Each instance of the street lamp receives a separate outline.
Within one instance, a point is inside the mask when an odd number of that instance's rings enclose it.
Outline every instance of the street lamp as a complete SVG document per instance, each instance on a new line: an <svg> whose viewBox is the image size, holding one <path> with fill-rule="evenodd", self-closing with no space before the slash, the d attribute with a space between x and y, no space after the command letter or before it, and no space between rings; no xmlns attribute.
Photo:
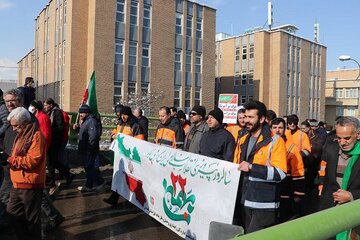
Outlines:
<svg viewBox="0 0 360 240"><path fill-rule="evenodd" d="M351 60L357 63L359 71L359 73L356 79L355 80L355 81L359 79L360 77L360 63L354 59L352 58L348 55L341 55L340 57L339 55L339 60L342 61L349 61Z"/></svg>

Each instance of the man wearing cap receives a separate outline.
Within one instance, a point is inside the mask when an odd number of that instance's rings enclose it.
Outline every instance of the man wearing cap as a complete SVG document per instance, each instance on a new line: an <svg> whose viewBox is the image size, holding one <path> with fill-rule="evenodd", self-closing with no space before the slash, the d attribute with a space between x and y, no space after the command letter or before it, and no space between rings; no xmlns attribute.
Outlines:
<svg viewBox="0 0 360 240"><path fill-rule="evenodd" d="M223 118L223 113L221 109L217 108L209 112L207 121L206 121L210 131L205 132L202 137L200 141L200 154L210 157L228 161L232 161L235 147L235 142L233 136L227 130L223 128L222 124Z"/></svg>
<svg viewBox="0 0 360 240"><path fill-rule="evenodd" d="M160 123L157 128L155 135L155 144L158 144L172 147L173 148L183 149L184 139L184 132L180 124L180 122L176 117L172 117L171 115L170 108L165 106L164 106L160 108L159 113L159 117Z"/></svg>
<svg viewBox="0 0 360 240"><path fill-rule="evenodd" d="M98 191L103 191L108 188L106 185L104 180L101 176L98 167L99 139L100 141L100 124L98 119L91 113L91 109L88 105L84 104L79 109L80 119L81 125L77 124L74 124L73 128L75 131L79 131L78 146L78 152L79 156L83 159L84 167L86 174L86 181L84 185L77 188L80 192L87 192L95 190Z"/></svg>
<svg viewBox="0 0 360 240"><path fill-rule="evenodd" d="M206 110L204 106L195 105L192 109L189 115L191 126L189 132L186 136L184 146L184 150L190 152L198 154L200 153L200 141L204 133L209 130L209 128L205 120Z"/></svg>
<svg viewBox="0 0 360 240"><path fill-rule="evenodd" d="M133 137L144 141L144 137L143 130L139 124L138 123L136 118L132 113L131 108L128 106L123 106L121 110L120 111L121 118L122 120L121 124L118 124L116 130L116 134L112 136L114 140L115 139L117 134L119 133ZM116 205L118 201L119 195L117 192L112 191L111 195L107 198L104 198L103 201L109 204L114 206Z"/></svg>

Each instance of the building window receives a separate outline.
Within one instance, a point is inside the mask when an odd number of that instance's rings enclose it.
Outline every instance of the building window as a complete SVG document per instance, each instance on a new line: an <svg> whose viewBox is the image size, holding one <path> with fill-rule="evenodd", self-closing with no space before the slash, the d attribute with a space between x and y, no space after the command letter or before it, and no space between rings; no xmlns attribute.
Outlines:
<svg viewBox="0 0 360 240"><path fill-rule="evenodd" d="M345 98L358 98L358 88L348 88L346 89L345 90Z"/></svg>
<svg viewBox="0 0 360 240"><path fill-rule="evenodd" d="M138 25L138 1L136 0L131 0L130 13L130 24L133 25Z"/></svg>
<svg viewBox="0 0 360 240"><path fill-rule="evenodd" d="M246 96L241 95L240 100L240 104L242 105L246 104Z"/></svg>
<svg viewBox="0 0 360 240"><path fill-rule="evenodd" d="M252 59L254 58L254 44L250 44L249 54L249 58Z"/></svg>
<svg viewBox="0 0 360 240"><path fill-rule="evenodd" d="M200 5L196 5L197 9L197 18L203 18L203 7Z"/></svg>
<svg viewBox="0 0 360 240"><path fill-rule="evenodd" d="M196 38L202 38L202 20L201 18L197 18L196 21Z"/></svg>
<svg viewBox="0 0 360 240"><path fill-rule="evenodd" d="M352 106L348 106L347 109L347 116L355 116L355 112L357 108L357 107Z"/></svg>
<svg viewBox="0 0 360 240"><path fill-rule="evenodd" d="M191 38L192 34L192 23L193 17L189 15L187 16L186 27L186 36L190 36Z"/></svg>
<svg viewBox="0 0 360 240"><path fill-rule="evenodd" d="M239 86L240 84L240 77L239 73L235 73L234 80L234 86Z"/></svg>
<svg viewBox="0 0 360 240"><path fill-rule="evenodd" d="M115 64L123 64L123 51L124 41L119 39L116 39L115 52Z"/></svg>
<svg viewBox="0 0 360 240"><path fill-rule="evenodd" d="M338 98L343 98L343 89L339 88L338 88L336 89L335 90L335 97Z"/></svg>
<svg viewBox="0 0 360 240"><path fill-rule="evenodd" d="M142 66L146 66L147 67L149 66L150 50L150 45L148 44L143 43L142 48Z"/></svg>
<svg viewBox="0 0 360 240"><path fill-rule="evenodd" d="M195 105L200 105L201 104L200 97L200 87L197 87L195 90Z"/></svg>
<svg viewBox="0 0 360 240"><path fill-rule="evenodd" d="M237 47L235 49L235 61L239 61L240 59L240 55L239 57L240 53L240 49L241 48Z"/></svg>
<svg viewBox="0 0 360 240"><path fill-rule="evenodd" d="M180 49L175 49L175 70L179 70L180 72L181 68L181 56L182 50Z"/></svg>
<svg viewBox="0 0 360 240"><path fill-rule="evenodd" d="M177 34L181 35L182 33L182 14L178 13L176 13L176 34Z"/></svg>
<svg viewBox="0 0 360 240"><path fill-rule="evenodd" d="M241 85L246 85L247 83L247 75L246 74L242 74L241 77Z"/></svg>
<svg viewBox="0 0 360 240"><path fill-rule="evenodd" d="M185 80L186 86L191 86L191 76L192 68L191 70L192 60L192 53L191 51L187 51L186 54L186 62L185 69L186 75Z"/></svg>
<svg viewBox="0 0 360 240"><path fill-rule="evenodd" d="M183 11L183 0L176 0L176 12L182 13Z"/></svg>
<svg viewBox="0 0 360 240"><path fill-rule="evenodd" d="M190 112L191 100L191 90L190 88L186 88L185 93L185 112L188 113Z"/></svg>
<svg viewBox="0 0 360 240"><path fill-rule="evenodd" d="M200 87L201 85L201 76L202 76L201 74L202 70L201 72L202 60L202 53L197 52L196 54L195 63L195 83L196 87Z"/></svg>
<svg viewBox="0 0 360 240"><path fill-rule="evenodd" d="M179 107L180 105L180 88L182 87L178 86L175 86L174 91L174 105L175 107Z"/></svg>
<svg viewBox="0 0 360 240"><path fill-rule="evenodd" d="M248 77L248 82L249 86L251 84L253 84L253 74L249 74Z"/></svg>
<svg viewBox="0 0 360 240"><path fill-rule="evenodd" d="M145 27L150 28L151 22L151 6L146 4L144 4L144 8L143 23L143 27Z"/></svg>
<svg viewBox="0 0 360 240"><path fill-rule="evenodd" d="M128 95L134 95L135 93L136 83L134 82L129 82L128 85Z"/></svg>
<svg viewBox="0 0 360 240"><path fill-rule="evenodd" d="M187 14L193 16L193 3L189 2L187 2Z"/></svg>
<svg viewBox="0 0 360 240"><path fill-rule="evenodd" d="M135 42L129 42L129 65L133 65L134 66L138 64L136 64L137 50L137 43Z"/></svg>
<svg viewBox="0 0 360 240"><path fill-rule="evenodd" d="M124 15L125 1L123 0L118 0L117 3L116 19L116 21L123 22L124 22Z"/></svg>
<svg viewBox="0 0 360 240"><path fill-rule="evenodd" d="M242 46L242 59L245 60L247 59L247 46L245 45L246 46Z"/></svg>
<svg viewBox="0 0 360 240"><path fill-rule="evenodd" d="M337 106L336 109L336 115L339 116L344 116L344 107L340 106Z"/></svg>

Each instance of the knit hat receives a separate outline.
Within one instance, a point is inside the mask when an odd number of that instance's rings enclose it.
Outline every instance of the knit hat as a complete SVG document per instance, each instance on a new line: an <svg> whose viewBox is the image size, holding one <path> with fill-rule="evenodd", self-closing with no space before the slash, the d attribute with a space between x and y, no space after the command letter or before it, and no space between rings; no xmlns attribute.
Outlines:
<svg viewBox="0 0 360 240"><path fill-rule="evenodd" d="M121 104L117 104L116 106L115 104L114 111L116 113L120 113L120 112L123 107L123 105Z"/></svg>
<svg viewBox="0 0 360 240"><path fill-rule="evenodd" d="M43 110L43 103L41 101L37 100L34 100L29 104L34 107L38 110L40 111Z"/></svg>
<svg viewBox="0 0 360 240"><path fill-rule="evenodd" d="M177 113L178 118L181 119L186 119L186 116L184 112L185 111L179 110Z"/></svg>
<svg viewBox="0 0 360 240"><path fill-rule="evenodd" d="M224 117L223 112L221 109L217 108L213 109L215 110L210 111L208 115L210 115L216 119L219 123L220 124L222 124L223 118Z"/></svg>
<svg viewBox="0 0 360 240"><path fill-rule="evenodd" d="M127 116L132 116L132 111L130 107L128 106L123 106L120 111L120 114L129 115Z"/></svg>
<svg viewBox="0 0 360 240"><path fill-rule="evenodd" d="M201 116L203 117L201 118L205 118L206 112L206 110L204 106L196 105L192 108L191 112L195 112L195 113L200 115Z"/></svg>
<svg viewBox="0 0 360 240"><path fill-rule="evenodd" d="M89 106L85 104L83 104L79 109L79 113L91 113L91 110Z"/></svg>

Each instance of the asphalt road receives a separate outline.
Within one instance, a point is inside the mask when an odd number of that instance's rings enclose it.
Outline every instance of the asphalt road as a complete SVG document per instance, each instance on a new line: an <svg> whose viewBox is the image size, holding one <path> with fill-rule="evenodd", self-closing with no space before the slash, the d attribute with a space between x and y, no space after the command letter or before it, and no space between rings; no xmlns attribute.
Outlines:
<svg viewBox="0 0 360 240"><path fill-rule="evenodd" d="M64 222L53 230L46 233L46 239L53 240L89 240L112 239L137 240L142 239L157 240L182 239L173 232L129 203L127 205L125 199L120 198L118 206L112 207L102 201L102 199L108 197L111 192L101 193L92 192L88 193L81 193L76 188L84 183L84 174L81 168L71 169L76 175L72 184L68 187L64 187L60 186L61 189L56 196L55 205L65 218ZM107 182L111 181L112 170L106 167L102 169L102 174L105 178ZM0 233L0 240L11 240L16 239L13 233Z"/></svg>

